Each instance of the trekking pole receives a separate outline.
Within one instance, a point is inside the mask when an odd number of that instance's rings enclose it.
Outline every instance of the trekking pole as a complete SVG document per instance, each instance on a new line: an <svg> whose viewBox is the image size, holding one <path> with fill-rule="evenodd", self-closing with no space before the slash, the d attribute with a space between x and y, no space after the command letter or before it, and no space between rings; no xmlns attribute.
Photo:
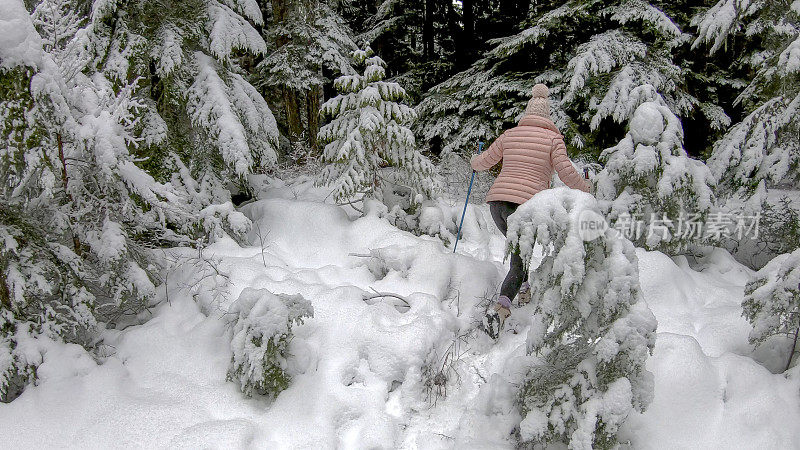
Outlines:
<svg viewBox="0 0 800 450"><path fill-rule="evenodd" d="M458 242L460 238L464 219L468 204L475 175L475 170L472 170L470 182L464 208L462 214L454 247L454 254L456 251ZM479 141L478 155L482 152L482 150L484 143Z"/></svg>

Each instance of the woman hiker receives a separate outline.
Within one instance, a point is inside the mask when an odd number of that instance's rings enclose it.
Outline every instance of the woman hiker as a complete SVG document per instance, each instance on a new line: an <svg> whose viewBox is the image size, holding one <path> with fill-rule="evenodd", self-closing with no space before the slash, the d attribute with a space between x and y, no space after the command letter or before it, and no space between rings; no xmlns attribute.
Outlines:
<svg viewBox="0 0 800 450"><path fill-rule="evenodd" d="M533 95L527 105L524 116L517 126L506 131L493 142L487 151L472 157L471 166L476 171L485 171L502 161L503 165L499 176L490 189L486 198L494 221L505 237L507 230L507 219L516 209L540 191L548 189L554 170L565 184L571 188L589 192L589 187L573 166L567 155L564 140L550 117L548 88L541 83L533 87ZM511 300L520 292L519 304L530 302L530 290L521 257L515 253L511 255L511 267L503 282L497 302L488 310L484 326L491 338L497 338L505 320L510 314Z"/></svg>

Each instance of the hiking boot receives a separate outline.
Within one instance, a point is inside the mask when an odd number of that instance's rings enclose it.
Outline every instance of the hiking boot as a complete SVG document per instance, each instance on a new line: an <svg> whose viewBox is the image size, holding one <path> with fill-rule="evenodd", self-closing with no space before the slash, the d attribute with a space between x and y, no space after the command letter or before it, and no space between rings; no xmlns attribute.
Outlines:
<svg viewBox="0 0 800 450"><path fill-rule="evenodd" d="M494 304L487 312L483 322L483 330L493 339L497 339L503 327L505 321L510 315L510 309L507 307L510 306L510 301L506 296L501 296L497 303Z"/></svg>
<svg viewBox="0 0 800 450"><path fill-rule="evenodd" d="M530 286L528 282L524 282L521 286L517 298L518 303L521 307L531 302L531 291Z"/></svg>

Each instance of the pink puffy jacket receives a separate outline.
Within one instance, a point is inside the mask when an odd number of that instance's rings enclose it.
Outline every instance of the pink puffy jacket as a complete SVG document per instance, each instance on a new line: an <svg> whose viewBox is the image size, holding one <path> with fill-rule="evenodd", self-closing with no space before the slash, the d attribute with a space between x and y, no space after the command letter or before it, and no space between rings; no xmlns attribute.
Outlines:
<svg viewBox="0 0 800 450"><path fill-rule="evenodd" d="M549 188L554 169L562 181L571 188L588 192L590 188L573 166L566 153L566 147L562 136L552 121L541 116L527 115L520 122L518 126L506 131L493 142L488 150L473 159L472 168L477 171L487 170L502 160L503 166L500 174L489 191L485 201L505 201L521 204L525 202L538 192Z"/></svg>

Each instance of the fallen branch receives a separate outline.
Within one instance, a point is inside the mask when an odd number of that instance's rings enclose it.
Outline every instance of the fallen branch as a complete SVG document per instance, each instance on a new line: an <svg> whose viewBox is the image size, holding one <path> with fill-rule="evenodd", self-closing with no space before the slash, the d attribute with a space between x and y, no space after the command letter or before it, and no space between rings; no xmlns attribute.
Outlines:
<svg viewBox="0 0 800 450"><path fill-rule="evenodd" d="M363 254L353 253L349 253L348 256L358 257L365 258L371 258L375 256L371 254Z"/></svg>
<svg viewBox="0 0 800 450"><path fill-rule="evenodd" d="M369 300L377 298L388 297L395 298L400 300L404 303L406 307L411 308L410 304L406 298L400 295L392 293L379 292L373 288L371 288L375 293L375 295L371 295L363 298L364 301Z"/></svg>

